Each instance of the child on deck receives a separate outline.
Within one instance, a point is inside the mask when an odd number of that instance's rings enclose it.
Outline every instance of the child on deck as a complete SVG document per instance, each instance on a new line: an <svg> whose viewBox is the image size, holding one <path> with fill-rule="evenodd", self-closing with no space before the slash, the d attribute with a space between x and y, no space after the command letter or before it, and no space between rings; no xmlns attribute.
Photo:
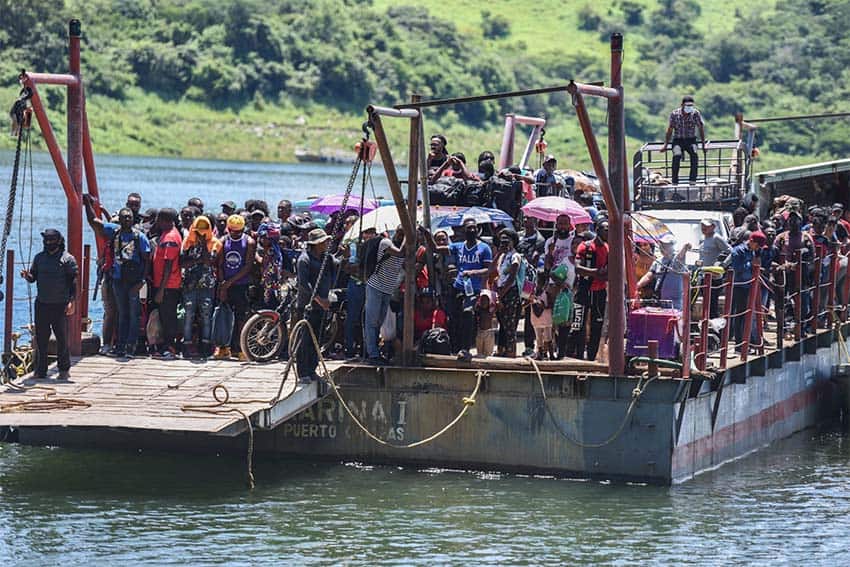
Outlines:
<svg viewBox="0 0 850 567"><path fill-rule="evenodd" d="M536 357L539 361L547 358L551 360L555 360L553 329L552 307L559 292L559 285L553 282L549 282L540 293L532 298L532 306L531 321L538 343L538 351Z"/></svg>
<svg viewBox="0 0 850 567"><path fill-rule="evenodd" d="M492 355L494 350L496 333L498 328L495 315L497 299L497 294L491 290L482 290L475 304L475 311L477 322L476 350L478 357L487 357Z"/></svg>

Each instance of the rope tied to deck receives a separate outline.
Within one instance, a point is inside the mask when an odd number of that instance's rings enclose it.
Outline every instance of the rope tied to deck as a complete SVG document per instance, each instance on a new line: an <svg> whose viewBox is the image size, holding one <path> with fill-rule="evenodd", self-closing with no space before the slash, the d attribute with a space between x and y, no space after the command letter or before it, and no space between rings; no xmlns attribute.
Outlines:
<svg viewBox="0 0 850 567"><path fill-rule="evenodd" d="M650 383L658 378L658 376L649 377L644 383L645 376L640 377L637 385L632 391L632 398L622 421L617 429L606 439L598 443L586 443L578 440L571 436L563 430L560 424L556 419L548 400L541 372L537 363L534 359L529 359L536 372L547 414L554 426L557 432L568 441L581 448L601 448L615 441L621 434L624 430L638 402L644 393Z"/></svg>
<svg viewBox="0 0 850 567"><path fill-rule="evenodd" d="M313 329L306 320L301 320L293 328L290 334L290 344L295 344L296 348L300 343L303 333L294 342L293 338L298 330L305 326L310 339L316 349L325 378L345 411L352 420L365 435L379 444L396 449L410 449L431 443L451 430L466 414L470 407L475 405L477 395L480 389L483 378L489 375L486 371L477 371L476 376L476 383L474 389L469 395L462 398L463 406L459 413L446 425L438 431L422 440L406 444L394 444L380 438L369 430L352 410L342 396L340 387L336 383L332 375L327 369L318 340Z"/></svg>

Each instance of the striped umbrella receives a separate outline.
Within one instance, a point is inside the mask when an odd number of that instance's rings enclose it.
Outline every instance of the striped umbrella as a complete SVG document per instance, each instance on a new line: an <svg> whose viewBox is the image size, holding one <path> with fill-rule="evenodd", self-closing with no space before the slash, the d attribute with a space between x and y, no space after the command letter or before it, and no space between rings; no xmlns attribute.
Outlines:
<svg viewBox="0 0 850 567"><path fill-rule="evenodd" d="M644 243L657 244L665 237L672 237L673 233L665 223L654 217L642 212L631 212L633 240L636 243Z"/></svg>

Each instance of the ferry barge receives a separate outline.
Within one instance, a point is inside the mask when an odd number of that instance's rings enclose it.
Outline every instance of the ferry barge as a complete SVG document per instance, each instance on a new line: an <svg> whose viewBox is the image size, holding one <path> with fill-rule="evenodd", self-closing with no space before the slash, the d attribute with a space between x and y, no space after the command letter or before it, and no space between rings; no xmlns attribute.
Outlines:
<svg viewBox="0 0 850 567"><path fill-rule="evenodd" d="M631 238L632 191L626 175L623 90L621 80L623 36L611 37L611 85L575 83L554 87L441 101L414 101L392 108L370 106L368 113L393 198L406 231L413 231L419 186L425 182L422 107L566 90L571 96L610 218L609 362L484 359L466 363L435 355L417 356L413 347L413 289L406 292L402 365L379 367L334 362L323 368L325 382L299 386L286 364L136 360L125 362L90 356L75 359L74 382L37 383L19 379L0 387L0 424L7 439L30 444L181 451L244 451L361 462L535 473L668 484L683 481L838 414L841 403L833 373L846 361L847 311L830 301L813 307L812 333L805 335L799 307L792 330L766 326L763 317L746 317L745 337L754 324L770 342L743 346L740 356L731 349L727 324L718 348L707 341L711 281L709 275L692 290L689 276L682 276L686 296L699 295L697 307L682 312L681 329L699 328L697 333L683 332L677 360L660 360L658 339L645 341L643 355L627 357L626 328L646 323L626 309L635 289ZM97 200L98 194L79 69L79 22L71 22L71 70L67 75L24 73L21 77L69 201L68 249L83 264L81 201L84 168L88 192ZM64 163L38 95L38 84L60 84L68 87L68 165ZM409 193L404 196L381 120L410 120ZM705 174L702 189L742 195L748 143L740 138L718 149L731 150L733 172L720 182ZM609 155L606 166L592 129L583 98L602 97L608 104ZM499 165L512 164L516 125L528 124L538 133L543 119L508 115ZM836 269L814 284L814 298L840 296L846 306L850 288L837 289ZM81 308L73 325L76 355L81 353ZM757 267L748 308L754 314L760 286ZM78 305L87 305L86 285L82 285ZM405 270L411 275L416 260L408 255ZM725 318L731 318L731 302L724 302ZM722 284L729 298L731 278ZM7 352L10 329L7 309ZM427 210L427 190L421 192Z"/></svg>

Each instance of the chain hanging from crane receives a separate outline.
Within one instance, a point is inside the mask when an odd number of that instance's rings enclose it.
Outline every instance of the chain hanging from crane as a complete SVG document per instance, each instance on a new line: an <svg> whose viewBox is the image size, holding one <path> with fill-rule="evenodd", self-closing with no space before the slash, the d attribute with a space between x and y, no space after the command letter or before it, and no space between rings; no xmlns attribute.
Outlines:
<svg viewBox="0 0 850 567"><path fill-rule="evenodd" d="M14 219L15 203L18 185L18 175L20 167L20 159L24 138L28 137L31 114L29 102L33 92L26 86L20 93L18 98L13 105L10 114L12 121L12 132L16 137L16 147L11 179L9 195L8 195L3 228L0 238L0 284L3 280L4 269L8 239L11 232ZM0 301L4 298L2 291L0 291Z"/></svg>

